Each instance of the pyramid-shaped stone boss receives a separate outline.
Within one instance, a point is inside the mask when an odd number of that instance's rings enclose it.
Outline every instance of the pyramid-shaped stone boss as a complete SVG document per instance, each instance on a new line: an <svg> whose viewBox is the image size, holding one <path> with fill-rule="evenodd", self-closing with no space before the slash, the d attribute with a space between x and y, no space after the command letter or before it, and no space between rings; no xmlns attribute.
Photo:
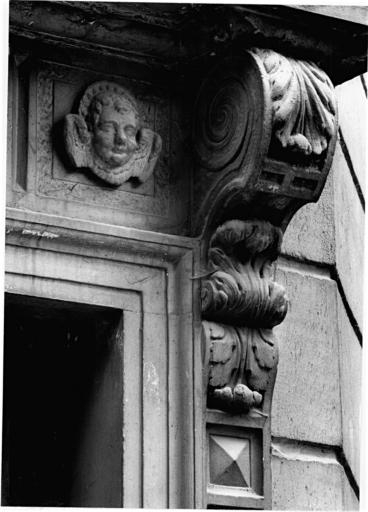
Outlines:
<svg viewBox="0 0 368 512"><path fill-rule="evenodd" d="M210 462L210 483L218 485L242 487L251 487L250 474L250 445L248 439L241 439L223 436L210 435L209 440Z"/></svg>

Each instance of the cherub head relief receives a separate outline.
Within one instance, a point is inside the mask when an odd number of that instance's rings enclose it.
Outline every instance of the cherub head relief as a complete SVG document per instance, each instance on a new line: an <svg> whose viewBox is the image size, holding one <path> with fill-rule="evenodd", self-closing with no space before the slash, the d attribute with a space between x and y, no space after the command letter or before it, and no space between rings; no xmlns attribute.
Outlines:
<svg viewBox="0 0 368 512"><path fill-rule="evenodd" d="M66 116L64 127L64 140L67 153L73 166L88 168L103 180L114 185L120 185L132 177L136 177L142 182L146 181L153 172L154 167L161 150L161 137L151 130L143 126L137 110L136 102L130 93L120 85L108 82L98 82L90 86L86 91L80 103L78 115L70 114Z"/></svg>

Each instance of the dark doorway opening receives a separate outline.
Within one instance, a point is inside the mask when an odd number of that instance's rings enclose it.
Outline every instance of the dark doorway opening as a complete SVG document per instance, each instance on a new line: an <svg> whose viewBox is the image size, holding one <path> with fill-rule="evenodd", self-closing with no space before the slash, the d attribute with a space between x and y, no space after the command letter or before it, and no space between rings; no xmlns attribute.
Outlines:
<svg viewBox="0 0 368 512"><path fill-rule="evenodd" d="M122 311L104 307L10 294L6 294L5 307L2 486L2 506L90 506L121 507L122 427Z"/></svg>

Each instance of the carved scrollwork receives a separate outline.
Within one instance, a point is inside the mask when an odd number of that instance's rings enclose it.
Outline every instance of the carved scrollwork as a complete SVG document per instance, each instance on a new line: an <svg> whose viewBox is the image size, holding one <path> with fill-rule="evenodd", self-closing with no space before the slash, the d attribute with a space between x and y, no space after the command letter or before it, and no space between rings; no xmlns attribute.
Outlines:
<svg viewBox="0 0 368 512"><path fill-rule="evenodd" d="M259 49L254 52L261 58L268 77L271 91L270 96L273 103L273 134L281 144L283 148L301 153L308 156L312 154L318 156L326 150L329 142L333 136L335 131L336 104L333 85L327 75L312 62L300 61L279 54L271 50L263 50Z"/></svg>
<svg viewBox="0 0 368 512"><path fill-rule="evenodd" d="M319 199L331 165L337 137L337 105L334 89L328 76L313 63L294 59L267 49L253 49L239 52L237 56L223 57L213 68L201 85L194 110L193 141L196 157L197 170L194 183L194 202L200 206L195 214L193 223L195 234L202 234L207 230L212 231L223 221L231 218L250 219L263 218L285 230L292 217L301 206Z"/></svg>
<svg viewBox="0 0 368 512"><path fill-rule="evenodd" d="M245 154L255 124L257 124L253 77L246 73L246 68L242 58L229 57L210 73L202 87L196 102L194 119L193 134L194 147L197 158L203 168L209 171L216 172L220 171L240 157Z"/></svg>
<svg viewBox="0 0 368 512"><path fill-rule="evenodd" d="M154 170L155 165L161 151L162 141L159 135L143 125L133 96L125 89L117 84L106 82L97 82L88 87L80 103L78 115L74 114L67 115L64 121L64 141L67 154L72 165L78 168L88 168L102 180L113 185L120 185L132 177L136 177L142 183L150 177Z"/></svg>

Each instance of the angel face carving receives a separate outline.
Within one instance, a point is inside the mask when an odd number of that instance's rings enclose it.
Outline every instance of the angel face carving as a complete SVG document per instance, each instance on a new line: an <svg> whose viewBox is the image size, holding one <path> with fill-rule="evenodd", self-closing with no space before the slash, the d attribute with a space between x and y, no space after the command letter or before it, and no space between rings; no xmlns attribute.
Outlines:
<svg viewBox="0 0 368 512"><path fill-rule="evenodd" d="M138 148L138 144L136 140L139 125L136 113L128 103L115 96L105 93L97 96L91 106L94 114L92 136L92 144L95 151L100 158L111 166L120 166L125 164L131 159Z"/></svg>
<svg viewBox="0 0 368 512"><path fill-rule="evenodd" d="M87 167L104 181L114 185L120 185L132 177L137 177L142 183L152 174L157 159L161 150L161 137L150 129L142 126L135 102L130 93L118 85L107 82L100 82L89 87L82 98L79 110L79 115L70 114L65 118L64 135L66 150L72 164L76 167Z"/></svg>

